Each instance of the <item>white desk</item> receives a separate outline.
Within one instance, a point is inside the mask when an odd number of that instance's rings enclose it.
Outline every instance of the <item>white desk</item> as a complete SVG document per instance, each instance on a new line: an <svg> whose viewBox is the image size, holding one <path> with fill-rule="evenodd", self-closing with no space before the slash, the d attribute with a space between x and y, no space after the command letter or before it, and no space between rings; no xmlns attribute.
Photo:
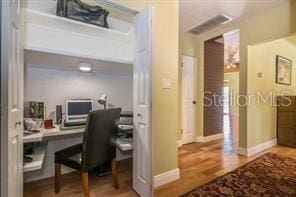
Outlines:
<svg viewBox="0 0 296 197"><path fill-rule="evenodd" d="M85 131L85 129L84 128L78 129L65 130L61 130L59 125L55 125L54 124L55 128L49 129L41 128L39 133L30 134L28 135L24 135L23 139L23 143L40 142L47 140L57 139L60 138L64 138L82 135ZM28 172L36 170L43 168L42 167L46 152L46 147L38 147L34 155L29 155L33 157L33 162L29 162L24 164L23 172ZM123 152L130 151L133 149L133 143L131 142L127 142L117 138L116 143L116 148Z"/></svg>
<svg viewBox="0 0 296 197"><path fill-rule="evenodd" d="M55 125L55 128L49 129L41 128L39 133L30 134L23 137L23 143L36 142L40 142L44 140L45 139L49 139L55 137L69 137L73 135L81 134L82 135L84 133L85 129L77 129L65 130L61 130L59 125ZM117 147L122 151L125 151L132 150L132 142L127 142L118 139L116 142Z"/></svg>
<svg viewBox="0 0 296 197"><path fill-rule="evenodd" d="M83 134L85 130L83 129L62 130L60 130L60 125L55 125L55 128L49 129L42 128L41 127L40 132L32 134L27 135L23 137L23 143L36 142L40 142L44 140L44 138L57 137L65 137L77 134Z"/></svg>

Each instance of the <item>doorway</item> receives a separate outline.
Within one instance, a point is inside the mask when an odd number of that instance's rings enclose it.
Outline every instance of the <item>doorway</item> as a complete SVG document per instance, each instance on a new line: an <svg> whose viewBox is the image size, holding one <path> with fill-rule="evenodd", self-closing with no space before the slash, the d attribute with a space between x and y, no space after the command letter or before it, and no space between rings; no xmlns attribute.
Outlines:
<svg viewBox="0 0 296 197"><path fill-rule="evenodd" d="M136 16L135 26L136 48L136 60L134 66L134 71L136 80L134 80L134 92L138 94L134 96L134 113L137 114L134 120L135 129L134 136L135 143L134 148L134 169L133 186L136 192L143 196L151 196L153 192L152 165L151 130L151 83L152 49L153 51L152 41L153 7L150 6ZM23 64L23 60L16 59L23 54L18 52L22 50L21 46L13 46L22 44L20 38L22 31L18 31L14 30L12 35L8 33L11 32L7 27L11 20L18 19L17 22L21 21L21 16L10 18L8 10L13 11L19 14L22 8L13 6L8 9L8 6L15 3L18 6L23 4L17 4L21 1L11 1L2 2L3 10L7 10L3 16L3 20L5 28L2 36L5 35L2 39L5 43L6 48L5 53L7 48L12 48L16 51L12 58L8 57L10 54L2 54L5 59L5 64L9 58L12 59L10 67L16 67L21 70L11 70L14 72L8 72L8 64L1 65L1 75L7 74L4 80L2 77L1 96L1 108L6 110L2 115L11 117L18 112L23 111L23 85L18 83L22 81L23 73L23 66L17 64ZM5 192L3 196L22 196L23 177L23 155L21 150L23 146L23 136L22 138L23 128L21 127L23 120L22 115L19 115L17 120L10 118L9 122L5 119L1 124L5 123L8 128L8 122L14 126L9 125L14 130L10 130L1 128L1 137L6 139L6 143L1 143L1 177L1 192ZM18 102L16 106L12 103L14 110L11 112L7 110L8 105L8 94L10 100ZM10 39L4 39L11 36L15 36L13 44ZM15 90L8 89L11 81ZM14 94L20 98L11 97L11 94ZM9 76L17 74L21 76ZM14 106L18 107L16 111ZM2 135L5 130L5 136ZM8 136L12 138L8 140ZM10 183L14 180L14 184ZM6 173L3 176L2 172ZM4 95L4 89L6 94ZM10 25L9 27L14 27ZM2 47L2 52L4 51Z"/></svg>
<svg viewBox="0 0 296 197"><path fill-rule="evenodd" d="M214 139L219 139L224 138L224 140L230 140L238 143L238 120L239 110L236 102L236 98L239 94L239 46L240 39L239 34L239 30L234 30L204 42L204 97L204 137L209 140Z"/></svg>
<svg viewBox="0 0 296 197"><path fill-rule="evenodd" d="M224 126L223 127L224 139L232 141L238 144L238 132L239 110L237 102L236 104L237 99L236 99L239 94L239 71L240 53L239 49L240 45L240 37L239 30L236 30L223 34L224 46L224 87L223 93L225 100L223 104L223 108L224 112L223 122Z"/></svg>

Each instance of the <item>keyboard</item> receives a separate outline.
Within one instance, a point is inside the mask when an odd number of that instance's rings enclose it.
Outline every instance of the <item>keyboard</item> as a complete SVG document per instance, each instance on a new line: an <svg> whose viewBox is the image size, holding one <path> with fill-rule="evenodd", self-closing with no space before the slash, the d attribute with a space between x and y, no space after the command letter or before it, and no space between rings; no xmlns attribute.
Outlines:
<svg viewBox="0 0 296 197"><path fill-rule="evenodd" d="M84 129L85 127L85 125L79 125L77 126L62 126L61 125L60 130L65 131L69 130Z"/></svg>

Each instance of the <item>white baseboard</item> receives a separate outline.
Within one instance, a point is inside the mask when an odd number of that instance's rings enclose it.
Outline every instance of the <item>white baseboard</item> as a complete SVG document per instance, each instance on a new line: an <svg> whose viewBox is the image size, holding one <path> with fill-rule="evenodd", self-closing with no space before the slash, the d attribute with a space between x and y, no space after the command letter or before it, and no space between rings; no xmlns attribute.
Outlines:
<svg viewBox="0 0 296 197"><path fill-rule="evenodd" d="M179 168L176 168L176 169L168 171L164 173L154 176L154 188L158 187L165 184L176 180L180 178L180 172Z"/></svg>
<svg viewBox="0 0 296 197"><path fill-rule="evenodd" d="M245 156L251 156L264 150L272 147L276 145L277 143L277 139L273 139L268 141L267 141L258 145L248 148L244 148L240 147L238 149L238 154Z"/></svg>
<svg viewBox="0 0 296 197"><path fill-rule="evenodd" d="M202 136L198 136L196 139L196 142L199 142L204 143L220 139L223 139L224 138L224 134L222 133L218 133L220 134L217 134L209 136L204 136L206 137Z"/></svg>
<svg viewBox="0 0 296 197"><path fill-rule="evenodd" d="M179 147L177 148L182 147L183 143L182 140L178 140L177 142L178 146Z"/></svg>

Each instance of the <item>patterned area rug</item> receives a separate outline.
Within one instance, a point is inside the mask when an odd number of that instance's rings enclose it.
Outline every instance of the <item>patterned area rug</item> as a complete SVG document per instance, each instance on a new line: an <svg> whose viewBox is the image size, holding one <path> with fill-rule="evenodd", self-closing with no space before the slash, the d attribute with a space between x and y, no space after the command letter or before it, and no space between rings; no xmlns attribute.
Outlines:
<svg viewBox="0 0 296 197"><path fill-rule="evenodd" d="M280 156L272 153L268 153L253 161L206 184L182 196L185 197L205 197L218 196L216 197L225 196L241 196L239 197L248 196L253 196L284 197L296 197L296 160L292 158Z"/></svg>

